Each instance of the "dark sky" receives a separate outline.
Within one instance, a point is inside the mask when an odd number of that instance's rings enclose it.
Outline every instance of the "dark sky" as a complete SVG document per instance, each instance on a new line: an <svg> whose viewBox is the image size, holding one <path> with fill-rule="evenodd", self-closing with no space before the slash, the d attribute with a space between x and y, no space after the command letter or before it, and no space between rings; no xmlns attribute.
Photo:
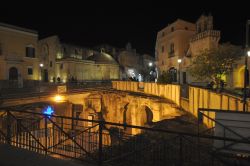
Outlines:
<svg viewBox="0 0 250 166"><path fill-rule="evenodd" d="M113 1L105 0L95 1L93 0L83 1L65 0L68 2L58 1L55 4L53 0L49 1L31 1L24 4L23 0L19 5L16 2L6 3L0 6L0 22L7 23L33 29L38 30L40 38L56 34L65 41L75 44L90 47L100 44L105 43L119 47L124 47L127 42L131 42L132 47L136 48L139 53L148 53L153 55L157 30L158 31L163 28L168 24L179 18L189 21L195 22L201 14L211 12L214 17L215 28L222 31L222 42L229 41L234 44L243 45L245 41L245 21L250 18L250 7L246 1L227 2L223 4L218 4L219 0L215 1L188 1L150 0L143 0L125 1L121 0Z"/></svg>

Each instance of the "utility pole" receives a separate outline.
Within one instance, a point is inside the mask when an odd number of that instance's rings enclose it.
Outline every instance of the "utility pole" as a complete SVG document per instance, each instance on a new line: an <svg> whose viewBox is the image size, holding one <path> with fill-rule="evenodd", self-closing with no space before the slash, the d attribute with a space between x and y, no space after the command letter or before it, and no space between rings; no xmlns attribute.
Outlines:
<svg viewBox="0 0 250 166"><path fill-rule="evenodd" d="M249 30L250 20L247 20L246 25L246 41L245 50L246 48L245 57L245 63L244 78L244 88L243 103L243 111L245 112L247 111L246 107L247 105L246 101L247 95L247 78L249 77L248 70L248 56L250 56L250 51L248 50L249 48L248 49L249 45L248 47Z"/></svg>

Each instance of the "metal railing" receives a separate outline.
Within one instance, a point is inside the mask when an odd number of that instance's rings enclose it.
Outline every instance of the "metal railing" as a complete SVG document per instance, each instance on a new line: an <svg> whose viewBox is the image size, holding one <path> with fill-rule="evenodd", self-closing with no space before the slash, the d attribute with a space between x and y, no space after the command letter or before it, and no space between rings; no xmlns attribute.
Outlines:
<svg viewBox="0 0 250 166"><path fill-rule="evenodd" d="M219 140L249 144L247 140L240 140L228 138L197 134L161 129L156 126L152 128L94 120L90 120L84 119L53 115L48 115L24 110L23 111L11 109L3 109L0 113L0 142L46 155L57 155L98 164L99 165L118 165L122 166L129 165L158 165L234 165L239 163L240 165L249 164L249 159L240 157L236 155L225 154L214 150L213 142ZM137 133L135 136L129 133Z"/></svg>

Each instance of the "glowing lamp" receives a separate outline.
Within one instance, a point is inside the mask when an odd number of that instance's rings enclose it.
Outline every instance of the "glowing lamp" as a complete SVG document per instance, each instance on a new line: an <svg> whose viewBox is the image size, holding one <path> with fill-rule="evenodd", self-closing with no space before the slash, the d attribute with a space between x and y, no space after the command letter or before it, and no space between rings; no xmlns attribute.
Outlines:
<svg viewBox="0 0 250 166"><path fill-rule="evenodd" d="M62 102L63 100L63 96L59 95L57 95L54 97L54 101L57 102Z"/></svg>
<svg viewBox="0 0 250 166"><path fill-rule="evenodd" d="M43 115L44 114L49 117L54 113L54 109L50 106L46 107L43 111Z"/></svg>
<svg viewBox="0 0 250 166"><path fill-rule="evenodd" d="M247 51L247 54L249 58L250 56L250 51Z"/></svg>

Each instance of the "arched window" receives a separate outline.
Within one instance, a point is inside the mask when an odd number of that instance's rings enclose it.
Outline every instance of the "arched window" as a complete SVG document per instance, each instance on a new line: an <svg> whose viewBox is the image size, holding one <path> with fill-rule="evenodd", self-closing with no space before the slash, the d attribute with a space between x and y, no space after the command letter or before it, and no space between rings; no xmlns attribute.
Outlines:
<svg viewBox="0 0 250 166"><path fill-rule="evenodd" d="M11 67L9 70L9 80L18 80L18 71L16 67Z"/></svg>

